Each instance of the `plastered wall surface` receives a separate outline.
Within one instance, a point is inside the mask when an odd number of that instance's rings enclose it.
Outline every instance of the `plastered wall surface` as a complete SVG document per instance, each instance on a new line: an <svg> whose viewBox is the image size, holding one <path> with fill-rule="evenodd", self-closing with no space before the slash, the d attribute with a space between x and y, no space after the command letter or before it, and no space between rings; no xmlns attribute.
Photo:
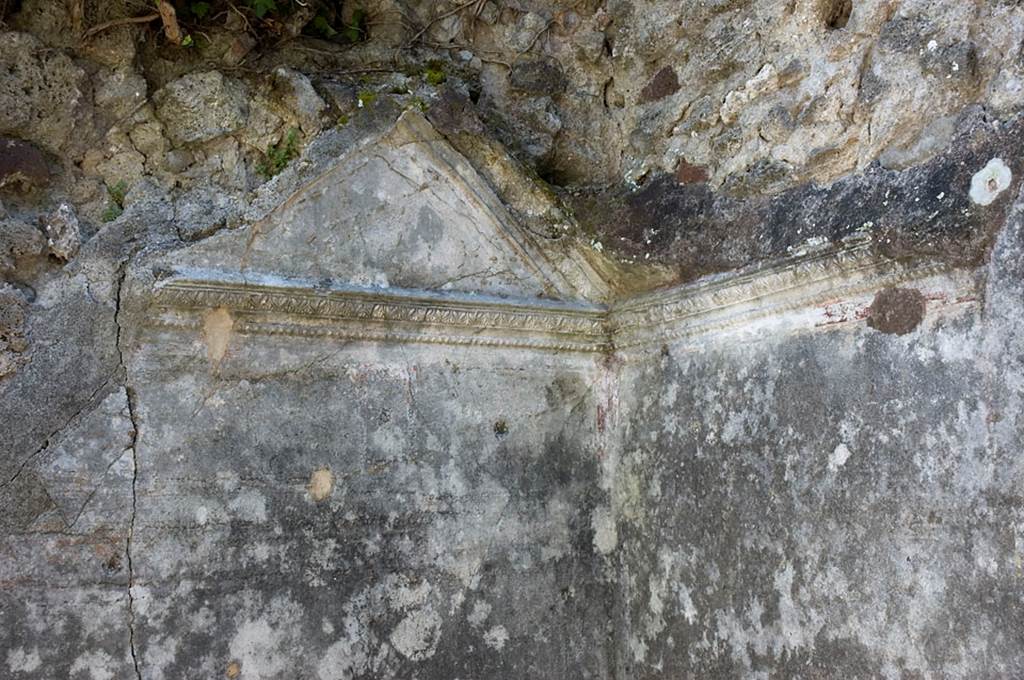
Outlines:
<svg viewBox="0 0 1024 680"><path fill-rule="evenodd" d="M874 323L793 324L783 331L736 333L673 344L623 370L623 446L618 483L624 621L622 676L636 678L691 677L941 677L1014 678L1024 673L1021 578L1022 386L1021 303L1021 219L1018 207L996 245L991 265L957 293L944 295L927 283L874 297Z"/></svg>
<svg viewBox="0 0 1024 680"><path fill-rule="evenodd" d="M1022 226L1016 191L997 186L1005 215L986 265L958 268L923 258L895 262L867 247L871 233L826 246L812 244L780 261L637 295L626 295L597 251L523 230L474 169L417 114L409 111L396 124L280 180L251 207L248 222L187 243L146 230L154 205L123 220L141 244L128 258L117 249L127 233L100 232L66 272L44 281L27 332L35 347L32 361L3 382L6 429L0 569L0 670L15 678L501 678L1014 677L1024 672L1021 569ZM98 348L77 360L66 343Z"/></svg>

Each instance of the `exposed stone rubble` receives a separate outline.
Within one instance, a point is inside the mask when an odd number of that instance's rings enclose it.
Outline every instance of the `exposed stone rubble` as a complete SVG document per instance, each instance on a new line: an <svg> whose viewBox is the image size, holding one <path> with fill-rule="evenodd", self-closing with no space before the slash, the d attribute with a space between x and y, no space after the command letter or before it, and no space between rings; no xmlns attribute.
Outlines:
<svg viewBox="0 0 1024 680"><path fill-rule="evenodd" d="M80 226L73 207L63 202L50 217L46 219L44 227L47 240L47 247L50 254L57 259L65 262L74 257L80 246Z"/></svg>
<svg viewBox="0 0 1024 680"><path fill-rule="evenodd" d="M0 2L0 622L0 678L584 678L622 680L688 677L1005 678L1024 676L1024 588L1021 577L1024 392L1024 6L1010 0L707 0L457 1L383 0L337 3L239 2L201 18L203 3L176 2L180 43L169 44L158 11L124 2Z"/></svg>

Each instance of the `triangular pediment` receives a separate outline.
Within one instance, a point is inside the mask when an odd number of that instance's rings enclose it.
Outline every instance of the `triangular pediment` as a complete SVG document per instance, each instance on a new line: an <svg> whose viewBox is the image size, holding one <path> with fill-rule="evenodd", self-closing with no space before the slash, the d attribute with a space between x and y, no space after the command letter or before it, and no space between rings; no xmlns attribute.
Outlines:
<svg viewBox="0 0 1024 680"><path fill-rule="evenodd" d="M594 277L580 271L579 263L558 262L542 251L526 231L518 227L499 199L465 159L452 149L418 112L405 112L390 130L362 141L318 176L298 188L266 216L242 229L221 233L174 256L172 270L203 270L263 277L267 275L384 290L391 289L478 294L521 299L581 300L594 295Z"/></svg>

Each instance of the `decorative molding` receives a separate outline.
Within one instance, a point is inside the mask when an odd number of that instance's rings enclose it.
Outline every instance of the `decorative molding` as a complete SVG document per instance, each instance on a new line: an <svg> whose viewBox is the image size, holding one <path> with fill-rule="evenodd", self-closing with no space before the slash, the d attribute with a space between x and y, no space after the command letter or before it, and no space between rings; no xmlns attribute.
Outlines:
<svg viewBox="0 0 1024 680"><path fill-rule="evenodd" d="M221 308L229 310L236 319L235 330L243 333L376 341L534 348L582 352L607 352L606 307L540 300L510 300L494 297L441 292L362 288L351 286L318 286L310 282L276 280L208 273L204 278L176 276L158 283L153 290L152 304L157 313L152 320L153 325L171 328L201 328L203 310Z"/></svg>
<svg viewBox="0 0 1024 680"><path fill-rule="evenodd" d="M867 295L883 288L954 273L946 265L934 262L903 263L880 258L872 253L867 242L815 253L743 273L722 275L691 284L632 298L612 307L609 314L609 324L616 350L630 350L747 325L769 317L779 317L794 311L827 306Z"/></svg>
<svg viewBox="0 0 1024 680"><path fill-rule="evenodd" d="M904 264L876 257L864 243L851 247L812 254L740 274L728 274L628 299L609 308L588 303L513 299L450 292L370 288L217 272L180 272L155 284L152 294L152 325L175 329L201 330L204 310L223 308L233 313L236 333L395 343L419 343L537 349L587 353L632 352L697 335L750 325L759 320L822 306L821 319L828 317L826 308L860 298L884 287L942 276L950 280L958 278L946 266L935 263ZM953 285L961 290L971 285L962 273Z"/></svg>

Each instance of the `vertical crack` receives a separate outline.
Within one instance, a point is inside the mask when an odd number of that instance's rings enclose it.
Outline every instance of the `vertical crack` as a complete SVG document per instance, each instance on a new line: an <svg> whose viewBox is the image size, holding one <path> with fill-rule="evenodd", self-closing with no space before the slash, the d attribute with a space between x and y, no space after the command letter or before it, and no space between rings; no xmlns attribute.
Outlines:
<svg viewBox="0 0 1024 680"><path fill-rule="evenodd" d="M137 450L138 430L136 423L133 392L125 383L129 416L132 423L132 440L131 444L132 456L132 485L131 512L125 548L128 571L128 621L130 650L137 680L142 680L138 655L136 650L135 629L135 612L133 591L134 581L134 568L132 554L132 550L137 509L138 454Z"/></svg>
<svg viewBox="0 0 1024 680"><path fill-rule="evenodd" d="M135 393L129 382L127 366L125 362L123 340L123 327L121 320L124 284L127 274L127 259L120 267L115 302L116 346L118 354L121 376L126 395L128 415L132 425L132 430L130 446L132 458L131 511L125 544L125 552L128 571L128 585L127 590L129 646L136 678L142 680L139 659L136 646L134 588L134 568L132 552L137 511L138 453L137 446L139 431L136 416Z"/></svg>

